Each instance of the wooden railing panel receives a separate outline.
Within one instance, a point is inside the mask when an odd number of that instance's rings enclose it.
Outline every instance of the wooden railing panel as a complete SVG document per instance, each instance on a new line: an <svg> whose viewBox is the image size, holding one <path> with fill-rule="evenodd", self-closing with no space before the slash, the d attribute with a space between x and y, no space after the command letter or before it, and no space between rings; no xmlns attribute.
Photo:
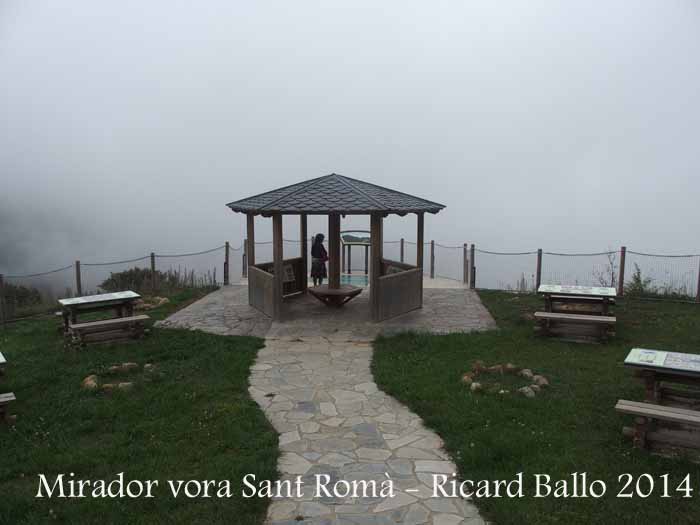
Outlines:
<svg viewBox="0 0 700 525"><path fill-rule="evenodd" d="M248 270L249 304L267 315L272 317L274 312L274 275L263 270L255 266L250 266Z"/></svg>
<svg viewBox="0 0 700 525"><path fill-rule="evenodd" d="M382 275L387 275L392 268L404 271L409 270L415 269L417 266L401 262L388 259L382 259L381 263L382 271Z"/></svg>
<svg viewBox="0 0 700 525"><path fill-rule="evenodd" d="M387 274L382 276L378 279L379 310L379 320L383 320L400 315L419 308L422 306L422 269L414 267L411 269L400 272Z"/></svg>
<svg viewBox="0 0 700 525"><path fill-rule="evenodd" d="M285 282L283 282L283 295L290 295L304 291L307 288L302 284L308 279L304 274L303 259L300 257L283 260L283 268L289 267L291 266L294 279L293 281L287 280L287 275L285 269ZM271 275L275 275L272 261L255 265L258 269L262 270Z"/></svg>

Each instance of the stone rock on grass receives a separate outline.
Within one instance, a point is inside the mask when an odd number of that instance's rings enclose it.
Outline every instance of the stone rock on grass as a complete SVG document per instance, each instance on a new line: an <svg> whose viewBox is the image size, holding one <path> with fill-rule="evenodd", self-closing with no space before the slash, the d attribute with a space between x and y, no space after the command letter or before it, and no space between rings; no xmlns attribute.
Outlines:
<svg viewBox="0 0 700 525"><path fill-rule="evenodd" d="M503 372L509 374L516 374L519 370L517 366L511 363L506 363L503 367Z"/></svg>
<svg viewBox="0 0 700 525"><path fill-rule="evenodd" d="M133 388L134 383L130 382L120 382L119 384L118 382L117 388L121 390L129 390Z"/></svg>
<svg viewBox="0 0 700 525"><path fill-rule="evenodd" d="M89 390L94 390L98 388L98 376L93 374L92 374L83 379L82 383L81 384L82 388Z"/></svg>
<svg viewBox="0 0 700 525"><path fill-rule="evenodd" d="M112 391L118 386L112 383L106 383L108 384L104 384L101 386L101 390L105 392L110 392Z"/></svg>
<svg viewBox="0 0 700 525"><path fill-rule="evenodd" d="M482 360L478 360L473 363L472 367L472 371L475 373L479 373L480 371L484 370L485 366L483 361Z"/></svg>
<svg viewBox="0 0 700 525"><path fill-rule="evenodd" d="M124 373L129 372L133 370L137 370L140 366L136 363L132 362L128 362L117 365L109 366L108 371L112 373Z"/></svg>
<svg viewBox="0 0 700 525"><path fill-rule="evenodd" d="M471 392L477 393L475 392L480 392L484 389L483 388L481 384L477 382L472 382L470 388Z"/></svg>
<svg viewBox="0 0 700 525"><path fill-rule="evenodd" d="M532 380L534 377L532 370L528 369L524 369L520 371L519 375L524 378L530 380Z"/></svg>
<svg viewBox="0 0 700 525"><path fill-rule="evenodd" d="M536 393L540 393L541 389L537 384L533 384L528 387Z"/></svg>
<svg viewBox="0 0 700 525"><path fill-rule="evenodd" d="M473 382L473 374L469 373L465 373L462 377L461 379L464 384L467 385L471 385Z"/></svg>
<svg viewBox="0 0 700 525"><path fill-rule="evenodd" d="M533 389L528 386L524 386L526 387L519 388L518 391L519 393L528 398L533 398L536 396L535 391L531 390Z"/></svg>
<svg viewBox="0 0 700 525"><path fill-rule="evenodd" d="M549 382L546 377L545 377L541 375L534 375L532 379L536 385L537 385L541 387L545 387L549 386Z"/></svg>
<svg viewBox="0 0 700 525"><path fill-rule="evenodd" d="M486 370L490 373L494 373L503 374L504 369L503 365L493 365L495 366L488 367Z"/></svg>
<svg viewBox="0 0 700 525"><path fill-rule="evenodd" d="M169 303L169 299L164 297L152 296L154 297L147 297L144 299L139 299L134 302L134 306L135 310L150 310L161 306L165 304Z"/></svg>
<svg viewBox="0 0 700 525"><path fill-rule="evenodd" d="M146 363L143 368L144 372L153 372L155 369L155 365L151 363Z"/></svg>

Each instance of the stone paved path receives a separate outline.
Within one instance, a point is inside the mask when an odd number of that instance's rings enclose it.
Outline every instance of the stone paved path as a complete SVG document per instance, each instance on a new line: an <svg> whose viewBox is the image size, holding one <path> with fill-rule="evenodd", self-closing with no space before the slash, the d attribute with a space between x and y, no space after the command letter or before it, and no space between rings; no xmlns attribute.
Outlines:
<svg viewBox="0 0 700 525"><path fill-rule="evenodd" d="M474 505L461 499L432 498L432 474L437 473L453 474L457 470L442 448L441 438L423 425L421 419L397 401L377 389L370 371L371 343L347 341L344 337L332 338L290 339L267 340L252 369L250 392L280 434L281 459L279 463L282 479L292 479L302 475L304 495L299 500L280 499L273 502L268 512L268 522L275 525L312 524L324 525L395 524L413 525L422 524L447 525L483 523ZM374 480L378 483L386 479L386 472L394 482L396 493L394 498L315 497L315 474L327 474L331 477L330 488L336 480Z"/></svg>
<svg viewBox="0 0 700 525"><path fill-rule="evenodd" d="M447 333L481 330L496 327L495 322L474 291L461 288L424 288L424 308L376 324L370 320L369 291L365 289L362 294L341 309L329 308L309 295L297 297L284 303L284 321L275 322L249 305L247 286L236 285L223 287L158 323L159 326L198 329L221 335L250 335L269 338L324 337L343 335L352 341L371 341L380 333L389 334L407 330ZM434 284L440 280L426 279L426 283Z"/></svg>
<svg viewBox="0 0 700 525"><path fill-rule="evenodd" d="M424 426L420 418L394 399L378 390L370 370L372 354L371 340L378 334L410 329L445 333L495 328L495 323L474 292L462 289L425 289L423 309L379 324L369 322L367 299L361 296L341 310L330 309L305 297L286 305L285 322L273 322L247 305L247 289L233 285L215 292L164 320L160 325L202 330L223 335L255 335L267 338L251 371L250 392L280 434L281 459L278 466L283 480L294 481L299 475L304 483L302 497L276 499L269 508L268 525L448 525L484 523L472 502L450 498L432 498L432 474L452 474L457 470L442 448L440 437ZM341 480L346 482L375 481L377 486L389 476L394 483L395 497L316 497L316 475L330 476L329 488Z"/></svg>

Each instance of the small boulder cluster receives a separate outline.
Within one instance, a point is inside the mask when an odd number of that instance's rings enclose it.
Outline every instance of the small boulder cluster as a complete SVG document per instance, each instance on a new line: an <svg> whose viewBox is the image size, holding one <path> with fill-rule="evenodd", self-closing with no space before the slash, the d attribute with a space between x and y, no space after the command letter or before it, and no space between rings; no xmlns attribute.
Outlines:
<svg viewBox="0 0 700 525"><path fill-rule="evenodd" d="M530 369L526 368L520 368L511 363L499 364L487 367L482 360L477 360L473 364L470 372L465 373L462 377L462 382L470 387L471 392L476 393L485 391L485 384L476 380L485 374L516 375L520 377L531 384L517 389L517 392L527 398L533 398L545 388L549 386L549 381L544 375L536 374ZM510 393L508 390L498 388L498 393L502 395Z"/></svg>
<svg viewBox="0 0 700 525"><path fill-rule="evenodd" d="M134 387L134 382L120 382L100 383L100 377L96 374L91 374L84 378L81 384L82 388L86 390L100 390L104 392L110 392L116 390L128 391ZM108 367L106 371L111 375L127 373L138 370L141 366L137 363L131 362L127 362ZM155 370L155 365L148 363L143 366L143 372L150 373Z"/></svg>
<svg viewBox="0 0 700 525"><path fill-rule="evenodd" d="M161 306L165 304L169 303L169 299L165 297L150 296L137 299L134 303L134 309L138 311L144 311L153 309Z"/></svg>

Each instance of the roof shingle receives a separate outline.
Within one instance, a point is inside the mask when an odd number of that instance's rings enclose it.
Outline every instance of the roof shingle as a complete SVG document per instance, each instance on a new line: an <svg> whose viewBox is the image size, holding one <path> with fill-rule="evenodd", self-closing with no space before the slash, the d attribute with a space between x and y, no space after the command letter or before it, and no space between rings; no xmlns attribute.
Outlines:
<svg viewBox="0 0 700 525"><path fill-rule="evenodd" d="M309 180L229 203L228 207L237 212L268 215L276 213L291 214L327 214L331 213L354 214L366 214L378 212L402 214L417 212L437 213L446 206L444 205L366 182L333 173L329 175Z"/></svg>

